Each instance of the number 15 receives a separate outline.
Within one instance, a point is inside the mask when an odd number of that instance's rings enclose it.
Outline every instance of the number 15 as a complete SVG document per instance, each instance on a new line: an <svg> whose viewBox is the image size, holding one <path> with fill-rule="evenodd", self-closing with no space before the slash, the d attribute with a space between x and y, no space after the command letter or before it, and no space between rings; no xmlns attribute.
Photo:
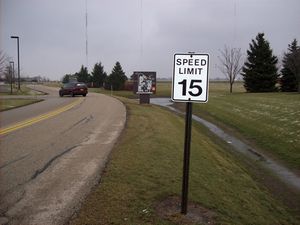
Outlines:
<svg viewBox="0 0 300 225"><path fill-rule="evenodd" d="M194 96L192 97L200 96L202 93L202 89L200 85L197 83L201 83L203 81L201 80L191 80L190 86L189 87L190 91L188 91L189 95ZM186 96L187 92L187 80L185 79L182 81L177 83L183 86L182 91L182 95L185 96ZM192 91L195 90L195 92Z"/></svg>

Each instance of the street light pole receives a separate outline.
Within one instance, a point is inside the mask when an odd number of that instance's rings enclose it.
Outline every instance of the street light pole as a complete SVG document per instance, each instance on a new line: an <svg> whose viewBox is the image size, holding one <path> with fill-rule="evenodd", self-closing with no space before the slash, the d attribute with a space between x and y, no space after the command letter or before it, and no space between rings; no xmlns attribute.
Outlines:
<svg viewBox="0 0 300 225"><path fill-rule="evenodd" d="M17 36L11 36L12 39L17 39L17 46L18 60L18 90L20 90L20 63L19 48L19 37Z"/></svg>

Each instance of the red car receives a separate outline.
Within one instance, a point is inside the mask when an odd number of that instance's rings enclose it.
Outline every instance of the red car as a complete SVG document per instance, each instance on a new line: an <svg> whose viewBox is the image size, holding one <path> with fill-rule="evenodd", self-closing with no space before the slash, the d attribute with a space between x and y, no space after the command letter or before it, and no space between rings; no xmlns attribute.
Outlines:
<svg viewBox="0 0 300 225"><path fill-rule="evenodd" d="M75 83L67 83L63 85L59 91L60 98L61 97L63 97L65 95L70 95L74 97L76 95L81 95L85 97L87 95L88 91L88 89L85 83L77 82L73 82Z"/></svg>

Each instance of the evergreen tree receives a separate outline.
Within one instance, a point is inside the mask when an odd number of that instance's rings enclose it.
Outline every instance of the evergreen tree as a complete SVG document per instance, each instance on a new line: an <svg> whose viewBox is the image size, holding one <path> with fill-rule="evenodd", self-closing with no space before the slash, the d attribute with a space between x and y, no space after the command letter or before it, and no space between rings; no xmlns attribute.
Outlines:
<svg viewBox="0 0 300 225"><path fill-rule="evenodd" d="M127 80L127 77L124 72L122 68L120 63L118 62L117 61L111 73L107 78L105 82L105 88L107 89L120 90L124 88L125 81Z"/></svg>
<svg viewBox="0 0 300 225"><path fill-rule="evenodd" d="M281 90L285 92L288 92L297 91L298 87L298 84L296 74L291 70L290 65L292 62L290 61L294 60L291 58L297 53L295 52L299 51L299 46L297 46L297 41L295 38L292 43L288 45L288 52L284 54L284 57L282 61L283 65L283 67L281 70L282 77L281 78Z"/></svg>
<svg viewBox="0 0 300 225"><path fill-rule="evenodd" d="M78 82L82 82L87 83L90 81L90 74L89 76L87 68L82 65L80 70L79 73L76 73Z"/></svg>
<svg viewBox="0 0 300 225"><path fill-rule="evenodd" d="M276 56L274 56L271 49L268 41L264 37L264 33L258 33L255 40L252 39L252 43L249 44L250 48L247 52L247 59L242 70L243 71L241 75L243 76L245 89L249 92L267 92L276 91L276 85L278 77L277 69L276 65L278 60Z"/></svg>
<svg viewBox="0 0 300 225"><path fill-rule="evenodd" d="M104 72L104 68L101 64L101 62L95 64L92 72L91 80L93 83L94 87L103 87L103 84L107 76L106 72Z"/></svg>
<svg viewBox="0 0 300 225"><path fill-rule="evenodd" d="M74 73L76 74L68 74L64 75L64 77L62 79L62 83L66 83L77 82L77 79L78 73Z"/></svg>
<svg viewBox="0 0 300 225"><path fill-rule="evenodd" d="M69 83L70 79L71 74L70 76L70 74L66 74L62 79L62 83Z"/></svg>

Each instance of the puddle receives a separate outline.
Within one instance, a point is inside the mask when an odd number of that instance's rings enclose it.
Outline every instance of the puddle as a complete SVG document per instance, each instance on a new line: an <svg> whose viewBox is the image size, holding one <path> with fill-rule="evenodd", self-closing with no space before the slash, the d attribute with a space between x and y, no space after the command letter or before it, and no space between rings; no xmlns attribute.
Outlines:
<svg viewBox="0 0 300 225"><path fill-rule="evenodd" d="M194 121L196 121L207 127L208 129L220 138L225 141L232 146L234 150L239 152L252 159L257 161L266 168L273 172L275 174L284 182L300 191L300 177L295 174L285 167L279 164L270 158L257 151L247 144L239 139L227 133L223 130L217 126L197 116L193 115L192 117ZM171 110L183 114L182 112L172 107L173 102L168 98L151 98L150 101L153 104L169 108Z"/></svg>

